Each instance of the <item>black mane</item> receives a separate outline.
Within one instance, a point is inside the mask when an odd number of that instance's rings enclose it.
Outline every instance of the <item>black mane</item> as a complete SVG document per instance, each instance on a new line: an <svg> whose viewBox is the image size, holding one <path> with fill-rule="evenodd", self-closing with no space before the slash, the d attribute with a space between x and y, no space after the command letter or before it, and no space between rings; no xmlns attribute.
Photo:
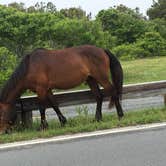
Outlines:
<svg viewBox="0 0 166 166"><path fill-rule="evenodd" d="M25 56L22 60L18 66L7 81L4 86L0 92L0 101L5 101L8 95L16 86L19 81L26 75L28 67L29 61L30 54L29 56L29 54Z"/></svg>

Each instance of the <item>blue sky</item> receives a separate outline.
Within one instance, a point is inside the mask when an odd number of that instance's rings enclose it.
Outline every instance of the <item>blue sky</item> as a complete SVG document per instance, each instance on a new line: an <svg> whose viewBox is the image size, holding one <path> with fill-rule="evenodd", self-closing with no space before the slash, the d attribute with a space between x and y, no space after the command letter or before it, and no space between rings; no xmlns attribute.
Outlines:
<svg viewBox="0 0 166 166"><path fill-rule="evenodd" d="M103 9L107 9L108 7L112 7L116 5L123 4L133 9L134 9L137 7L141 8L140 9L140 12L144 14L144 15L146 14L146 10L150 7L151 7L153 0L0 0L0 4L7 4L13 2L22 2L26 4L26 6L34 5L37 2L41 2L39 1L46 2L52 2L56 5L57 9L73 7L79 7L79 6L88 13L91 12L94 17L99 11Z"/></svg>

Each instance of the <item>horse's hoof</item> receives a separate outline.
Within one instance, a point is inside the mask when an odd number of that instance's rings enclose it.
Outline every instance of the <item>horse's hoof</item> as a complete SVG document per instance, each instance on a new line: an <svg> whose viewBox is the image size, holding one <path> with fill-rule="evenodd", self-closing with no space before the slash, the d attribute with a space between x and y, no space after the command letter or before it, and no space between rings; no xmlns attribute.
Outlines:
<svg viewBox="0 0 166 166"><path fill-rule="evenodd" d="M102 118L96 118L97 123L98 122L101 122L102 120Z"/></svg>
<svg viewBox="0 0 166 166"><path fill-rule="evenodd" d="M97 122L103 121L102 120L102 115L96 115L95 118Z"/></svg>
<svg viewBox="0 0 166 166"><path fill-rule="evenodd" d="M120 116L118 116L119 121L122 120L124 115Z"/></svg>
<svg viewBox="0 0 166 166"><path fill-rule="evenodd" d="M49 128L41 126L38 128L37 127L37 131L45 131Z"/></svg>
<svg viewBox="0 0 166 166"><path fill-rule="evenodd" d="M61 117L60 122L62 127L65 126L66 122L67 124L67 119L65 117Z"/></svg>
<svg viewBox="0 0 166 166"><path fill-rule="evenodd" d="M95 121L100 122L102 121L102 118L96 118Z"/></svg>
<svg viewBox="0 0 166 166"><path fill-rule="evenodd" d="M37 130L38 131L44 131L48 129L48 123L47 122L43 124L43 122Z"/></svg>

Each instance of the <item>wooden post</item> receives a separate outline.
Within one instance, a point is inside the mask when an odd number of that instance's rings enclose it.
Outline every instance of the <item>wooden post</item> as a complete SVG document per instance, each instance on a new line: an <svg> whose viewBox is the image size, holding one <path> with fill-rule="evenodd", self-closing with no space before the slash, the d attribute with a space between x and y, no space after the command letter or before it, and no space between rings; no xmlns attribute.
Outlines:
<svg viewBox="0 0 166 166"><path fill-rule="evenodd" d="M28 110L26 109L25 111L22 101L20 101L19 104L16 105L17 116L16 125L19 127L23 127L28 128L32 126L32 110Z"/></svg>
<svg viewBox="0 0 166 166"><path fill-rule="evenodd" d="M22 121L21 111L19 110L17 110L17 117L16 122L15 122L18 127L21 125Z"/></svg>
<svg viewBox="0 0 166 166"><path fill-rule="evenodd" d="M28 128L32 126L32 121L33 123L32 116L32 110L27 110L29 111L22 111L21 115L22 123L23 127Z"/></svg>
<svg viewBox="0 0 166 166"><path fill-rule="evenodd" d="M166 93L164 96L164 103L166 107Z"/></svg>

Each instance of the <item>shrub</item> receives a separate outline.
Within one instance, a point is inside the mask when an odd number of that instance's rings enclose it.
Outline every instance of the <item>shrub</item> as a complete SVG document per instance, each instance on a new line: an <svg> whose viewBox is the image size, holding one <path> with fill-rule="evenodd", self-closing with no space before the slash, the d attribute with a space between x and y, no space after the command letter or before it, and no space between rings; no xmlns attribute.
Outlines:
<svg viewBox="0 0 166 166"><path fill-rule="evenodd" d="M140 47L139 47L135 44L129 44L127 45L121 45L114 48L113 51L117 57L119 57L121 59L125 60L129 60L138 58L142 58L148 56L149 54L149 52Z"/></svg>
<svg viewBox="0 0 166 166"><path fill-rule="evenodd" d="M165 56L166 54L166 40L163 38L161 36L158 32L146 32L144 36L143 36L139 39L137 41L137 46L147 51L148 51L150 56Z"/></svg>
<svg viewBox="0 0 166 166"><path fill-rule="evenodd" d="M124 45L125 44L115 47L113 50L113 51L116 55L118 57L122 59L128 60L129 59L142 58L146 57L159 56L166 56L166 40L160 36L161 35L157 32L146 32L145 35L138 39L136 43Z"/></svg>
<svg viewBox="0 0 166 166"><path fill-rule="evenodd" d="M17 60L16 56L13 55L9 50L4 47L0 47L0 86L1 88L4 83L9 77L13 71L13 70L16 66Z"/></svg>

